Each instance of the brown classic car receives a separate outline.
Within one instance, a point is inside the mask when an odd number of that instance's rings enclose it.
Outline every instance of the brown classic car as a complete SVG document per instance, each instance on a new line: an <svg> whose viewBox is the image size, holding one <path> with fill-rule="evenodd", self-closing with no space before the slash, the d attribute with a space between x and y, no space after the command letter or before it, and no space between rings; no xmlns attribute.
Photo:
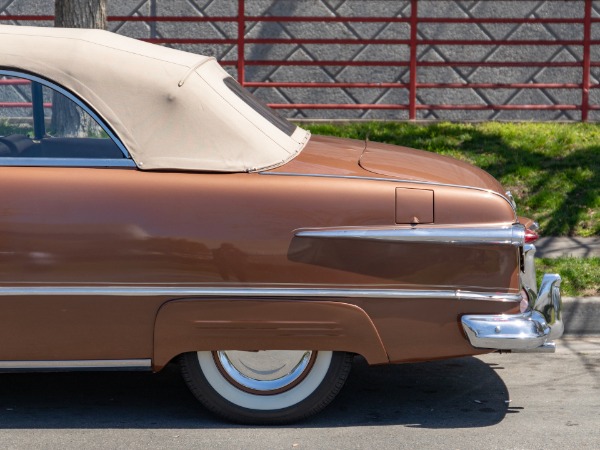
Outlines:
<svg viewBox="0 0 600 450"><path fill-rule="evenodd" d="M373 364L403 363L503 351L551 351L563 331L559 275L546 275L538 289L534 274L535 222L517 217L513 198L488 173L462 162L416 150L375 143L315 136L276 115L240 86L212 58L156 46L101 31L0 26L0 107L0 170L0 370L159 370L176 360L193 394L210 410L230 420L249 423L284 423L310 416L330 403L347 378L354 354Z"/></svg>

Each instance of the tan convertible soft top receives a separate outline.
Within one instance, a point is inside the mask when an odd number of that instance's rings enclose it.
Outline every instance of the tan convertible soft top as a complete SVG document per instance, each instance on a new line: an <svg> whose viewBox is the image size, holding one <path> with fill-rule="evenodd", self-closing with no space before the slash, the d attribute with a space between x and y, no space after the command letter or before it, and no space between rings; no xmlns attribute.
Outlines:
<svg viewBox="0 0 600 450"><path fill-rule="evenodd" d="M0 26L0 68L25 71L50 80L64 87L86 102L99 114L121 139L139 168L234 172L259 170L279 166L290 160L300 152L309 138L309 132L276 118L255 104L244 100L246 95L213 58L162 47L117 35L106 31L13 26Z"/></svg>

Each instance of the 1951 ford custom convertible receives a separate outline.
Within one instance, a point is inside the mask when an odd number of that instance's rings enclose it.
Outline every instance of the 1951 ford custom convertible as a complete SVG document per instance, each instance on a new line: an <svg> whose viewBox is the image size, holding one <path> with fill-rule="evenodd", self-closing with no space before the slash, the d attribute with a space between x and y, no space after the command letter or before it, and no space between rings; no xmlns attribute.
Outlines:
<svg viewBox="0 0 600 450"><path fill-rule="evenodd" d="M535 222L517 217L513 198L487 173L462 162L416 150L375 143L315 136L274 114L239 85L211 58L156 46L101 31L0 26L0 107L0 143L0 370L43 370L118 369L158 371L176 359L193 394L209 409L235 422L282 423L301 419L324 408L342 387L356 353L370 364L400 363L479 354L494 351L550 351L563 332L559 275L546 275L538 289L534 274Z"/></svg>

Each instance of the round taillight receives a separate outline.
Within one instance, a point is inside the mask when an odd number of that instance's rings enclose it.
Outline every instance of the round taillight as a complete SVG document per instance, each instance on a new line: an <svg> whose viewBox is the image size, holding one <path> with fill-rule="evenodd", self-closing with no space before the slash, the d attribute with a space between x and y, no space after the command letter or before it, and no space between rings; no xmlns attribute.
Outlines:
<svg viewBox="0 0 600 450"><path fill-rule="evenodd" d="M538 240L539 239L539 235L534 231L530 229L527 229L525 232L525 243L532 243Z"/></svg>

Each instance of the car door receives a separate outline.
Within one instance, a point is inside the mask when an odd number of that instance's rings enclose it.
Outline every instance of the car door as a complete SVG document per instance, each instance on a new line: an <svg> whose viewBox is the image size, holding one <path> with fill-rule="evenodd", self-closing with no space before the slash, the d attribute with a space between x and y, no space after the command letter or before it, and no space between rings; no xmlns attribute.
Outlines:
<svg viewBox="0 0 600 450"><path fill-rule="evenodd" d="M148 367L152 349L152 332L155 313L164 298L159 295L143 296L134 289L122 292L115 289L135 271L124 269L136 259L136 249L142 248L147 234L126 213L131 202L121 181L138 171L122 144L90 108L70 93L44 79L11 71L0 71L0 342L0 368L41 367L68 367L94 360L97 366Z"/></svg>

